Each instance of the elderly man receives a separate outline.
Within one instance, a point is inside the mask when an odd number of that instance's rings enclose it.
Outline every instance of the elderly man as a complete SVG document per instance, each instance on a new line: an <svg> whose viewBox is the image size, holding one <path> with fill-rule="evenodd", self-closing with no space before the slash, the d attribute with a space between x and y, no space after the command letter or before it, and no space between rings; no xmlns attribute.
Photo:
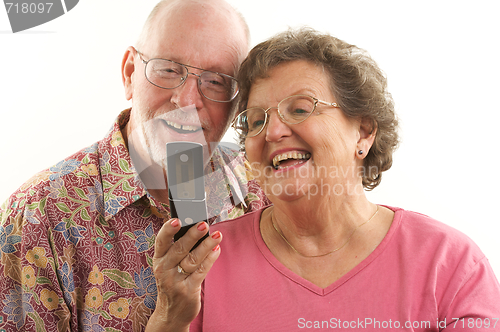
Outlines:
<svg viewBox="0 0 500 332"><path fill-rule="evenodd" d="M145 328L156 307L157 294L156 281L152 271L155 237L164 222L170 218L164 162L166 142L183 140L202 143L205 147L205 158L208 222L212 223L238 216L266 205L268 201L252 179L247 178L248 168L242 155L225 147L217 146L234 115L233 102L238 90L234 76L248 49L248 29L241 16L223 0L171 0L160 2L150 14L136 47L127 48L122 64L122 74L126 98L132 101L132 108L121 113L109 134L102 140L36 175L11 196L0 208L0 236L1 252L0 275L0 330L53 331L81 330L139 331Z"/></svg>

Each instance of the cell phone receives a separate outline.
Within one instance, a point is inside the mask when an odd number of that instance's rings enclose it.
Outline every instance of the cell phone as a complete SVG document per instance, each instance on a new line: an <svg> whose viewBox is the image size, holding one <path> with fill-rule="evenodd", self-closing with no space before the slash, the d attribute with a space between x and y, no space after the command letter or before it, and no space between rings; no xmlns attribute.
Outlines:
<svg viewBox="0 0 500 332"><path fill-rule="evenodd" d="M198 143L181 141L166 143L167 159L167 177L169 196L169 202L172 218L178 218L181 223L181 230L175 234L174 239L176 241L186 233L192 226L201 221L207 221L207 215L206 198L204 176L203 149L203 145ZM191 250L195 249L208 235L208 233L196 243Z"/></svg>

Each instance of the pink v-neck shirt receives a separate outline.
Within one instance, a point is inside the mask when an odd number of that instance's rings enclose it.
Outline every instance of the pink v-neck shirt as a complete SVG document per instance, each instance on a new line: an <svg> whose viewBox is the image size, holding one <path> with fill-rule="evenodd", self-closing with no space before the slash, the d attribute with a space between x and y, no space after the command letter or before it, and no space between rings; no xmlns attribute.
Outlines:
<svg viewBox="0 0 500 332"><path fill-rule="evenodd" d="M370 331L440 331L445 327L450 331L500 331L500 286L487 259L472 240L460 232L427 216L397 208L388 207L396 213L389 231L381 243L367 258L338 280L326 288L321 288L293 273L275 258L264 243L259 228L261 210L211 227L211 231L220 230L225 238L221 244L221 254L204 282L201 312L191 326L191 331L273 331L333 330Z"/></svg>

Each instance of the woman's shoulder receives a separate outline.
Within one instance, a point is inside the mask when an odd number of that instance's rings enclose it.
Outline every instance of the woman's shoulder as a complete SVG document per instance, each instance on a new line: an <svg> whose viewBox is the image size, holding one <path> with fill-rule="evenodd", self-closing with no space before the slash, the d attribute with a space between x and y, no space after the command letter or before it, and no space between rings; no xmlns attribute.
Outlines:
<svg viewBox="0 0 500 332"><path fill-rule="evenodd" d="M244 233L243 231L250 231L253 227L254 223L259 222L261 214L266 207L247 213L239 217L219 222L210 226L210 231L213 232L218 230L224 234L230 234L237 233L235 234Z"/></svg>
<svg viewBox="0 0 500 332"><path fill-rule="evenodd" d="M401 225L411 231L416 235L428 236L432 237L439 236L437 237L444 236L451 239L456 239L459 241L472 242L472 240L465 234L459 230L443 222L423 213L399 208L394 208L390 207L395 213L395 219L399 217L401 220Z"/></svg>
<svg viewBox="0 0 500 332"><path fill-rule="evenodd" d="M217 261L217 269L222 268L228 264L233 265L237 262L242 262L242 258L247 263L252 260L261 257L258 253L261 246L260 231L260 217L265 208L242 215L237 218L216 223L210 226L210 233L217 231L221 231L223 239L221 243L221 255ZM215 275L212 270L211 275Z"/></svg>
<svg viewBox="0 0 500 332"><path fill-rule="evenodd" d="M427 253L430 255L445 257L448 259L451 257L466 257L473 262L477 262L483 259L484 255L476 243L468 236L461 231L447 224L422 213L406 210L401 208L387 207L395 212L394 221L395 225L396 241L406 248L412 248L411 250L422 254Z"/></svg>
<svg viewBox="0 0 500 332"><path fill-rule="evenodd" d="M399 269L406 280L411 282L412 286L419 284L428 289L434 289L433 294L440 312L448 312L450 317L461 317L460 310L470 310L464 306L470 305L470 296L482 296L482 301L476 302L475 306L481 306L484 315L491 315L498 307L498 294L500 294L500 286L488 261L484 254L472 239L460 231L444 223L424 214L399 208L388 207L396 213L391 227L392 237L388 250L384 251L386 261L395 262L391 274Z"/></svg>

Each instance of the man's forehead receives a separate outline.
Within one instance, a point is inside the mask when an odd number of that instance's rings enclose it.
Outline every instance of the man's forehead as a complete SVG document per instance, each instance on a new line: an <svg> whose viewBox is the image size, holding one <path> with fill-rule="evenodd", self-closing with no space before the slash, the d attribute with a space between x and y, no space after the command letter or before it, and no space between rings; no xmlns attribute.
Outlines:
<svg viewBox="0 0 500 332"><path fill-rule="evenodd" d="M233 74L246 52L246 35L239 19L231 19L224 17L205 8L205 13L192 13L184 20L186 12L168 10L158 14L151 27L149 37L144 43L144 51L148 57L164 58L208 70L217 71L228 74Z"/></svg>
<svg viewBox="0 0 500 332"><path fill-rule="evenodd" d="M167 39L161 39L153 44L153 40L146 44L144 52L148 58L159 58L171 60L182 64L202 69L233 75L240 64L241 58L235 47L231 47L226 43L218 43L213 40L211 45L202 45L193 38L176 38L172 40L171 36Z"/></svg>

